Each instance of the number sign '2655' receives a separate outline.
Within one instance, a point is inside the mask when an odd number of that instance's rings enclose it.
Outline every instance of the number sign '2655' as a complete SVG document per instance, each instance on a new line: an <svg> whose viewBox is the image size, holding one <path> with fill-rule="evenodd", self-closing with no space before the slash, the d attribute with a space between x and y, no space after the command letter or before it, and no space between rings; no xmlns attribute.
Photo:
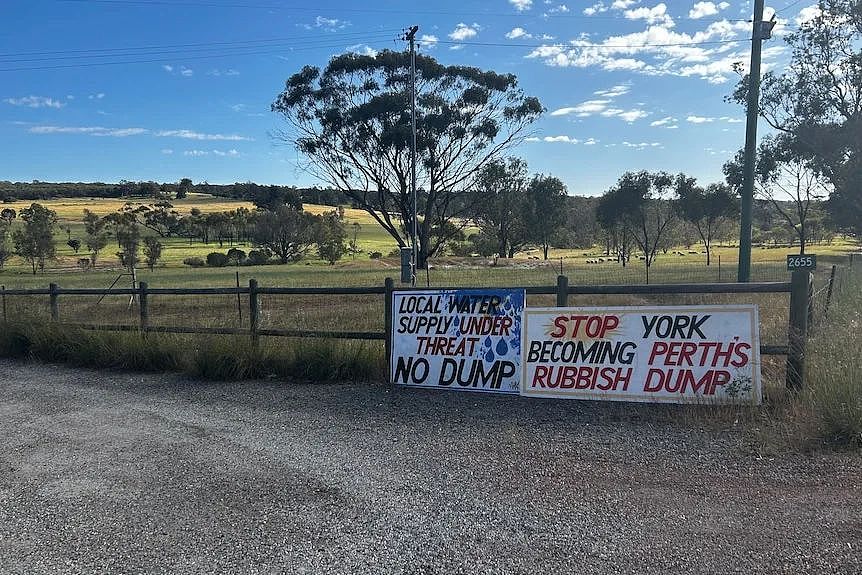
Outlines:
<svg viewBox="0 0 862 575"><path fill-rule="evenodd" d="M394 292L393 297L393 321L391 369L391 380L398 385L519 394L521 374L521 320L525 299L524 290L492 289L466 289L462 290L430 290Z"/></svg>
<svg viewBox="0 0 862 575"><path fill-rule="evenodd" d="M787 256L787 271L805 270L814 271L816 268L816 255L812 254L804 255L798 255L795 254Z"/></svg>

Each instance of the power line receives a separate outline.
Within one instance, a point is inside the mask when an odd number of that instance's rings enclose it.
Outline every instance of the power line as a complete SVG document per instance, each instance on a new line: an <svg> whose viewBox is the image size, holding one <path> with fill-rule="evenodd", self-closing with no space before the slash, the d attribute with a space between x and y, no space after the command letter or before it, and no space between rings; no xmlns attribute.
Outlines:
<svg viewBox="0 0 862 575"><path fill-rule="evenodd" d="M134 7L160 6L220 8L259 9L295 11L313 13L319 13L324 10L338 11L338 13L363 14L371 13L386 14L432 15L451 16L491 16L529 18L541 17L540 12L529 14L524 12L452 11L386 9L364 8L345 8L321 7L311 8L298 6L288 6L281 4L260 4L235 2L219 3L207 1L171 0L56 0L60 2L87 4L107 4ZM634 21L634 19L623 16L573 14L568 12L558 12L553 14L553 18L592 20L601 19L605 20ZM697 18L681 16L672 18L679 20L709 22L749 22L749 19Z"/></svg>
<svg viewBox="0 0 862 575"><path fill-rule="evenodd" d="M80 60L97 60L103 58L136 57L145 57L163 55L173 55L182 56L189 53L194 53L218 51L225 51L229 47L221 46L186 48L175 49L151 50L122 53L118 51L101 54L81 54L69 56L60 55L54 56L43 56L31 58L0 59L0 64ZM334 40L317 38L319 39L294 42L282 42L247 46L237 45L230 47L231 51L235 50L238 55L242 55L244 50L271 48L281 48L312 47L320 43L331 44ZM388 39L392 36L381 34L359 36L341 39L342 44L349 42L375 41ZM6 56L0 56L0 58L9 58Z"/></svg>
<svg viewBox="0 0 862 575"><path fill-rule="evenodd" d="M438 41L437 43L443 44L477 46L497 47L520 48L540 48L555 47L567 49L592 48L631 49L670 47L678 47L712 45L719 45L735 43L751 42L750 38L738 39L709 41L670 43L615 44L605 44L585 43L579 44L563 43L539 44L507 43L456 41Z"/></svg>
<svg viewBox="0 0 862 575"><path fill-rule="evenodd" d="M60 64L44 66L30 66L10 68L0 68L0 72L9 72L32 71L66 69L135 64L150 63L162 63L176 61L177 57L171 58L140 59L116 61L87 62L70 64ZM245 52L231 52L193 56L182 56L182 60L201 60L237 56L284 54L284 49L268 50ZM292 51L300 51L333 48L344 48L344 43L340 42L336 44L323 44L311 46L302 46L292 49ZM389 36L384 40L392 40Z"/></svg>
<svg viewBox="0 0 862 575"><path fill-rule="evenodd" d="M777 12L786 11L795 6L806 0L797 0L793 2L776 11L777 14Z"/></svg>
<svg viewBox="0 0 862 575"><path fill-rule="evenodd" d="M136 46L109 48L91 48L71 50L36 51L0 54L0 58L26 56L57 55L75 54L95 52L103 52L108 53L118 51L156 50L160 49L208 46L225 46L232 45L291 41L300 40L322 39L318 33L314 35L248 40L201 42L197 43L156 45L146 46ZM327 34L326 40L332 39L334 40L343 38L348 40L356 36L380 33L393 33L399 30L394 28L369 31Z"/></svg>

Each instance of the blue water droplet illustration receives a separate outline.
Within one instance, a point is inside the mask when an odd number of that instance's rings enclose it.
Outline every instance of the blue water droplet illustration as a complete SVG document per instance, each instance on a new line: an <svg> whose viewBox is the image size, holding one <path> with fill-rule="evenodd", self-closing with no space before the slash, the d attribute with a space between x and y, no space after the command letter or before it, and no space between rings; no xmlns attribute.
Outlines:
<svg viewBox="0 0 862 575"><path fill-rule="evenodd" d="M453 321L455 325L459 325L460 323L460 316L455 316Z"/></svg>
<svg viewBox="0 0 862 575"><path fill-rule="evenodd" d="M508 351L508 346L505 340L502 338L497 342L496 350L497 354L501 356L505 355Z"/></svg>
<svg viewBox="0 0 862 575"><path fill-rule="evenodd" d="M484 342L484 346L486 346L490 348L492 346L492 342L490 336L488 336Z"/></svg>
<svg viewBox="0 0 862 575"><path fill-rule="evenodd" d="M486 362L493 362L495 358L495 356L492 350L490 348L485 355L484 358Z"/></svg>

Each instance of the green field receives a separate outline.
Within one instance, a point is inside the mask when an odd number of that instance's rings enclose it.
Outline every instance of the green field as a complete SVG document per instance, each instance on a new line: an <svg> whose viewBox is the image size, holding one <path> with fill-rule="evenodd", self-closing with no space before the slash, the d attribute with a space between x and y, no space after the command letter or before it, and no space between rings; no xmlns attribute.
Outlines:
<svg viewBox="0 0 862 575"><path fill-rule="evenodd" d="M191 268L182 264L183 259L194 256L204 258L212 251L226 252L231 246L227 244L193 242L177 237L159 239L165 246L162 259L154 272L139 270L139 277L153 286L234 286L237 271L243 283L254 276L262 285L299 286L381 285L386 276L398 278L397 258L369 259L371 252L389 253L397 247L395 242L365 211L347 208L344 213L350 239L358 222L357 245L362 251L354 257L349 255L333 266L320 261L312 251L302 262L285 265L250 266L223 268ZM625 269L615 262L587 263L604 255L599 247L588 249L551 250L549 262L540 261L540 250L529 249L494 267L489 258L436 258L428 275L419 279L432 285L551 285L562 268L572 283L645 283L643 263L634 259ZM55 211L60 219L56 235L58 247L56 260L49 263L45 272L34 276L24 261L14 257L0 273L0 284L10 287L43 287L52 282L68 287L108 287L122 272L111 244L102 252L96 269L82 272L76 262L84 253L77 255L65 244L68 237L84 239L82 216L85 208L102 215L118 211L125 203L123 199L82 198L44 200L39 203ZM714 249L713 265L706 267L702 246L676 250L658 256L650 272L651 283L735 281L736 249L729 245ZM754 248L753 278L757 280L780 280L787 277L784 267L784 255L795 251L790 248ZM177 211L184 215L196 208L206 213L253 207L250 202L234 201L202 194L190 194L188 198L172 202ZM810 251L821 256L839 258L858 247L845 241L837 241L832 244L812 246ZM306 205L304 209L317 214L334 209L329 206ZM30 205L29 200L5 205L19 210ZM248 251L254 246L239 243L238 248Z"/></svg>

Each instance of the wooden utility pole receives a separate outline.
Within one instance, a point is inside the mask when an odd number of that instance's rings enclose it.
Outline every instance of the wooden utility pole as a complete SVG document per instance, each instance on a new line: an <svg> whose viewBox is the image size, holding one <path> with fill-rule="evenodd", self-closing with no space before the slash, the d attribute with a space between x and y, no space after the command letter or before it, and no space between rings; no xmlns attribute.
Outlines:
<svg viewBox="0 0 862 575"><path fill-rule="evenodd" d="M744 153L744 170L743 187L741 195L741 219L738 264L738 282L750 282L751 268L752 222L757 136L757 124L759 113L759 105L761 74L762 41L771 37L771 31L775 24L774 18L769 22L763 22L764 0L755 0L753 18L748 92L746 133Z"/></svg>

